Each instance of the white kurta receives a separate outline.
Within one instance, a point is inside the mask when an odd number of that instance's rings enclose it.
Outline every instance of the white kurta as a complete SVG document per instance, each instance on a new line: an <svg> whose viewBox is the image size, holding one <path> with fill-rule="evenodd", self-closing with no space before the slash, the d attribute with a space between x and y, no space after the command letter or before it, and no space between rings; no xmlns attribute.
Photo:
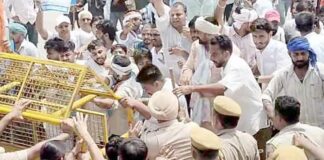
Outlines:
<svg viewBox="0 0 324 160"><path fill-rule="evenodd" d="M238 123L237 129L241 131L246 132L252 135L256 134L260 129L267 127L267 118L265 110L263 109L263 105L261 99L261 90L253 75L251 70L247 63L242 59L232 54L221 74L223 78L218 82L227 88L225 92L225 96L227 96L233 99L241 106L242 112L240 119Z"/></svg>
<svg viewBox="0 0 324 160"><path fill-rule="evenodd" d="M268 152L273 152L270 150L274 150L281 146L286 145L293 145L293 136L298 133L300 133L304 135L305 136L316 145L320 147L324 147L324 130L318 127L300 123L298 123L291 125L287 126L284 128L272 138L268 141L267 142L267 152L268 156L270 153ZM306 154L309 160L313 160L315 159L312 155L307 152L306 153Z"/></svg>
<svg viewBox="0 0 324 160"><path fill-rule="evenodd" d="M41 55L40 55L38 50L35 45L27 40L23 40L23 41L19 49L18 48L18 53L22 55L29 56L36 58L41 58Z"/></svg>
<svg viewBox="0 0 324 160"><path fill-rule="evenodd" d="M187 116L189 119L188 108L187 102L185 96L181 95L183 96L178 97L179 103L179 108L180 106L182 110L185 111L186 118ZM173 91L172 82L170 78L165 78L165 82L162 88L162 90L168 91L172 92Z"/></svg>
<svg viewBox="0 0 324 160"><path fill-rule="evenodd" d="M264 18L265 14L267 11L275 9L273 5L272 0L255 0L257 1L253 4L253 8L255 9L259 16L260 17Z"/></svg>
<svg viewBox="0 0 324 160"><path fill-rule="evenodd" d="M266 47L263 51L257 51L256 58L257 56L257 63L258 69L261 75L271 75L276 71L286 66L292 65L291 64L291 59L289 56L287 48L285 44L279 41L271 39Z"/></svg>
<svg viewBox="0 0 324 160"><path fill-rule="evenodd" d="M216 68L212 61L210 59L209 54L205 47L202 45L197 41L195 41L192 46L192 51L190 56L193 55L194 57L193 61L191 65L194 68L189 68L193 71L193 75L191 81L192 85L204 85L212 83L216 83L217 81L221 79L220 74L220 68ZM211 99L206 97L202 97L200 93L192 93L191 96L190 107L192 111L191 117L193 121L199 124L201 124L204 122L211 122L212 105L211 104L212 100ZM185 64L188 65L188 63Z"/></svg>
<svg viewBox="0 0 324 160"><path fill-rule="evenodd" d="M299 31L296 28L296 26L295 19L289 19L291 20L286 20L286 21L283 28L285 33L285 35L287 39L288 40L289 40L295 37L300 36L301 36Z"/></svg>
<svg viewBox="0 0 324 160"><path fill-rule="evenodd" d="M117 30L116 37L117 41L121 44L125 45L128 48L132 48L135 46L133 45L142 41L137 34L133 31L129 32L126 37L127 38L123 40L122 38L121 40L121 36L122 30L118 31Z"/></svg>
<svg viewBox="0 0 324 160"><path fill-rule="evenodd" d="M83 30L80 27L79 29L72 31L76 38L79 43L79 46L82 47L89 44L91 41L96 39L95 35L91 32L87 32ZM76 49L78 49L77 47Z"/></svg>
<svg viewBox="0 0 324 160"><path fill-rule="evenodd" d="M229 36L229 37L232 41L239 49L241 54L240 53L240 57L244 59L248 64L251 68L252 67L256 65L255 54L257 50L257 49L254 43L252 34L250 33L242 37L239 35L237 33L234 29L233 25L232 27L224 27L225 30L224 33Z"/></svg>
<svg viewBox="0 0 324 160"><path fill-rule="evenodd" d="M215 9L218 3L218 0L177 0L175 1L179 1L183 3L187 6L187 19L190 20L195 16L213 16L214 12ZM227 0L229 1L231 0Z"/></svg>
<svg viewBox="0 0 324 160"><path fill-rule="evenodd" d="M163 53L163 49L160 49L160 51L156 52L156 48L154 46L151 50L152 56L152 64L153 64L158 67L161 72L165 77L169 75L169 70L165 63L165 57Z"/></svg>
<svg viewBox="0 0 324 160"><path fill-rule="evenodd" d="M282 27L280 26L278 26L277 32L272 38L276 40L280 41L284 43L286 43L285 34L285 33Z"/></svg>
<svg viewBox="0 0 324 160"><path fill-rule="evenodd" d="M324 81L323 83L324 77L324 65L320 63L317 63L321 75L312 67L310 66L304 78L303 82L301 82L295 73L293 69L293 65L285 68L275 75L263 93L262 99L268 100L273 103L276 98L281 92L285 95L295 97L301 102L300 122L324 128Z"/></svg>
<svg viewBox="0 0 324 160"><path fill-rule="evenodd" d="M310 33L305 36L304 36L309 42L310 46L314 51L317 56L317 61L321 63L324 63L324 47L323 42L324 44L324 36L316 33L315 32L311 32L313 33Z"/></svg>
<svg viewBox="0 0 324 160"><path fill-rule="evenodd" d="M125 108L119 105L117 109L113 110L111 110L112 112L108 120L109 132L111 134L121 135L127 132L129 128L128 124L127 111ZM141 86L137 81L136 83L135 74L132 74L131 78L130 78L122 83L118 88L115 94L121 97L128 97L136 99L142 97L143 91L142 87Z"/></svg>
<svg viewBox="0 0 324 160"><path fill-rule="evenodd" d="M157 28L161 35L161 38L163 46L163 51L165 59L166 65L173 68L174 75L176 82L178 82L180 75L181 68L179 66L177 62L182 61L184 64L186 60L182 57L172 54L171 56L169 50L170 49L177 46L182 48L188 52L190 54L191 40L186 37L177 31L170 23L170 17L169 12L170 8L168 6L164 5L164 15L160 17L156 14L155 15Z"/></svg>

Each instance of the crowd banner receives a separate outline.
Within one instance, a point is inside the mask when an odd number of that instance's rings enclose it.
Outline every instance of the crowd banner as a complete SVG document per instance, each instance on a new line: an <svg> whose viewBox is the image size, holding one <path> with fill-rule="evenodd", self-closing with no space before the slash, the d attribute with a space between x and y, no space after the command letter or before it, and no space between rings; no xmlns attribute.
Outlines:
<svg viewBox="0 0 324 160"><path fill-rule="evenodd" d="M70 10L71 3L74 3L75 0L43 0L41 6L42 10L45 11L52 11L61 12L65 14L68 14Z"/></svg>

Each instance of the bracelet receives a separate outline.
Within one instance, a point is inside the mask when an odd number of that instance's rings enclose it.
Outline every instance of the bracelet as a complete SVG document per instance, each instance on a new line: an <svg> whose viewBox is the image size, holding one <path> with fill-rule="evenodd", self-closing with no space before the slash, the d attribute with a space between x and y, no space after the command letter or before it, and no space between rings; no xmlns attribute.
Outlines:
<svg viewBox="0 0 324 160"><path fill-rule="evenodd" d="M222 9L224 9L226 6L226 4L222 6L220 4L218 0L218 5L217 6Z"/></svg>

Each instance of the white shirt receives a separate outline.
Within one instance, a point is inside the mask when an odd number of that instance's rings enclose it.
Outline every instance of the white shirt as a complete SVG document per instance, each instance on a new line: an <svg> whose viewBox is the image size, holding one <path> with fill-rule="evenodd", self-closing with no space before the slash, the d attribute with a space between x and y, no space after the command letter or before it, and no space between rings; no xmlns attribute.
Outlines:
<svg viewBox="0 0 324 160"><path fill-rule="evenodd" d="M77 30L72 31L76 38L79 43L80 48L81 47L89 44L91 41L96 39L95 35L91 32L85 32L85 31L81 29L77 29Z"/></svg>
<svg viewBox="0 0 324 160"><path fill-rule="evenodd" d="M128 124L127 111L125 108L119 105L117 109L113 110L112 109L112 114L109 118L108 123L110 135L111 134L121 135L127 132L129 128ZM140 83L136 82L136 78L135 74L132 74L130 78L122 83L117 89L116 94L117 95L121 97L128 97L136 99L142 97L143 91L142 87Z"/></svg>
<svg viewBox="0 0 324 160"><path fill-rule="evenodd" d="M0 160L6 160L4 159L11 160L28 160L28 149L23 150L13 152L1 153L0 154Z"/></svg>
<svg viewBox="0 0 324 160"><path fill-rule="evenodd" d="M4 0L4 3L7 17L10 18L15 17L13 16L18 16L20 20L23 24L27 24L29 22L32 24L34 24L36 20L37 12L38 9L36 8L34 4L34 0ZM12 8L11 12L10 10L10 5Z"/></svg>
<svg viewBox="0 0 324 160"><path fill-rule="evenodd" d="M296 98L301 102L300 121L304 123L324 128L324 81L323 83L324 77L324 67L322 63L317 63L321 76L318 73L311 65L306 74L302 83L301 82L295 73L293 69L293 65L285 68L276 74L272 79L263 93L262 98L269 101L274 103L275 98L280 95L278 94L283 92L283 95L291 96Z"/></svg>
<svg viewBox="0 0 324 160"><path fill-rule="evenodd" d="M280 41L284 43L286 43L285 34L285 33L282 27L280 26L279 25L276 33L272 38L276 40Z"/></svg>
<svg viewBox="0 0 324 160"><path fill-rule="evenodd" d="M255 9L259 16L260 17L264 18L266 12L270 10L274 9L274 7L271 0L255 0L257 1L253 4L253 8Z"/></svg>
<svg viewBox="0 0 324 160"><path fill-rule="evenodd" d="M285 44L279 41L271 39L266 47L263 51L257 51L256 58L257 56L257 63L258 69L261 75L271 75L276 71L286 66L288 66L291 64L291 60L289 56L287 48Z"/></svg>
<svg viewBox="0 0 324 160"><path fill-rule="evenodd" d="M285 35L287 39L288 40L289 40L295 37L300 36L301 36L299 31L296 28L296 26L295 19L289 19L291 20L287 20L285 23L283 28L284 28Z"/></svg>
<svg viewBox="0 0 324 160"><path fill-rule="evenodd" d="M18 54L25 55L25 56L29 56L37 58L40 58L41 57L38 50L35 45L27 40L23 40L23 41L19 49L18 50Z"/></svg>
<svg viewBox="0 0 324 160"><path fill-rule="evenodd" d="M256 134L259 130L267 126L266 122L267 118L266 113L263 108L261 97L261 90L259 86L254 77L250 68L244 60L235 55L231 55L228 61L221 74L223 78L218 82L227 88L224 95L229 97L233 99L241 106L242 112L238 124L237 129L241 131L246 132L252 135Z"/></svg>
<svg viewBox="0 0 324 160"><path fill-rule="evenodd" d="M224 27L225 31L225 34L229 36L229 37L232 41L240 50L241 54L240 56L247 62L250 67L253 67L256 63L255 57L255 53L257 50L253 40L253 37L251 33L248 34L243 37L240 36L235 30L233 26L229 28L228 27Z"/></svg>
<svg viewBox="0 0 324 160"><path fill-rule="evenodd" d="M103 77L107 77L109 72L105 67L104 65L100 65L95 62L92 58L88 58L90 59L85 60L85 64L83 64L87 66L91 69L98 75L102 76Z"/></svg>
<svg viewBox="0 0 324 160"><path fill-rule="evenodd" d="M117 32L116 37L117 41L121 44L125 45L128 48L132 48L135 46L133 45L142 41L137 34L133 31L129 32L127 35L125 40L122 40L121 37L122 30L121 30Z"/></svg>
<svg viewBox="0 0 324 160"><path fill-rule="evenodd" d="M189 119L188 108L187 102L185 96L181 95L183 96L178 97L179 102L179 106L185 111L186 115L186 117L188 117ZM165 78L165 82L162 88L162 90L169 91L171 91L172 93L173 89L172 82L170 78Z"/></svg>
<svg viewBox="0 0 324 160"><path fill-rule="evenodd" d="M184 64L186 60L182 57L175 55L170 55L169 53L169 49L176 46L180 47L187 51L190 54L191 40L186 37L177 31L170 23L170 17L169 13L170 9L168 6L164 5L164 15L160 17L156 14L155 15L156 22L157 28L161 35L161 38L163 46L163 51L166 63L167 66L173 68L174 75L176 82L179 80L181 68L179 66L177 62L182 61Z"/></svg>
<svg viewBox="0 0 324 160"><path fill-rule="evenodd" d="M187 9L187 18L189 21L195 16L213 16L214 12L215 9L218 3L218 0L176 0L179 1L186 5ZM234 1L232 0L227 0L230 1ZM228 3L230 4L229 1Z"/></svg>
<svg viewBox="0 0 324 160"><path fill-rule="evenodd" d="M267 152L273 152L270 150L274 150L281 146L286 145L293 145L293 136L297 133L299 133L303 135L316 145L320 147L324 147L324 130L318 127L313 126L306 124L298 123L290 125L284 128L272 138L268 141L267 142ZM305 152L309 160L315 160L315 159L310 153L309 155L307 151Z"/></svg>
<svg viewBox="0 0 324 160"><path fill-rule="evenodd" d="M158 67L161 72L165 77L169 75L169 71L167 65L166 67L165 61L166 61L164 56L163 53L162 48L157 52L156 53L156 49L154 46L151 50L152 58L152 64L153 64Z"/></svg>
<svg viewBox="0 0 324 160"><path fill-rule="evenodd" d="M79 40L76 35L73 31L70 31L70 41L74 43L75 45L75 47L76 49L81 47L80 44ZM48 39L56 38L54 37L60 38L58 33L57 32L51 33L53 32L48 32L48 36L49 34Z"/></svg>
<svg viewBox="0 0 324 160"><path fill-rule="evenodd" d="M304 36L309 42L310 46L314 51L317 56L317 61L321 63L324 63L324 44L323 46L324 40L324 36L316 33L315 32L311 32L313 33L310 33L305 36Z"/></svg>

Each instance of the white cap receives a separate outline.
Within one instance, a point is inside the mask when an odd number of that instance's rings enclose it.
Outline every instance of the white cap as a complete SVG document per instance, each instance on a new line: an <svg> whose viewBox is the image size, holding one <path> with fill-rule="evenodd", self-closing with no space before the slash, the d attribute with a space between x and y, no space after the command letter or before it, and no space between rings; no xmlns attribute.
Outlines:
<svg viewBox="0 0 324 160"><path fill-rule="evenodd" d="M65 22L66 23L71 24L70 20L67 16L61 15L60 16L56 18L56 26L59 26L60 24Z"/></svg>

